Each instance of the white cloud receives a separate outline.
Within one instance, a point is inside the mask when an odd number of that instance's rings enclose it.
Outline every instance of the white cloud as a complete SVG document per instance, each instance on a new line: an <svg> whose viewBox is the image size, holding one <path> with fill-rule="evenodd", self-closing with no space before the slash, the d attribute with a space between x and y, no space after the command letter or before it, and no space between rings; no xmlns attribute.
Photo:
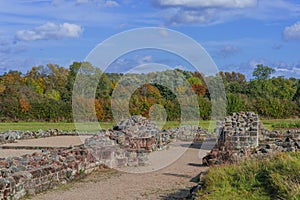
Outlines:
<svg viewBox="0 0 300 200"><path fill-rule="evenodd" d="M282 0L210 0L153 0L152 2L154 6L163 10L164 15L166 19L166 24L176 25L177 24L196 24L209 25L213 24L222 23L226 21L234 20L242 18L248 18L260 20L279 20L295 18L300 16L300 3L294 3Z"/></svg>
<svg viewBox="0 0 300 200"><path fill-rule="evenodd" d="M169 23L173 25L180 24L188 23L189 24L193 23L208 24L212 23L217 20L215 19L217 10L215 9L205 9L200 11L198 10L188 10L180 9L182 10L178 10L169 20Z"/></svg>
<svg viewBox="0 0 300 200"><path fill-rule="evenodd" d="M232 56L242 51L241 50L239 47L231 45L227 45L225 46L224 46L220 49L217 51L216 51L215 55L219 57L226 58L230 56Z"/></svg>
<svg viewBox="0 0 300 200"><path fill-rule="evenodd" d="M105 6L108 7L117 7L120 5L115 1L109 0L105 2Z"/></svg>
<svg viewBox="0 0 300 200"><path fill-rule="evenodd" d="M74 24L67 23L59 24L48 22L41 26L34 28L30 30L21 30L17 32L15 38L18 40L24 41L45 40L57 39L66 38L77 38L82 34L83 30L81 26Z"/></svg>
<svg viewBox="0 0 300 200"><path fill-rule="evenodd" d="M292 77L299 78L300 74L300 68L296 66L289 68L281 68L279 67L275 68L276 72L275 75L280 76Z"/></svg>
<svg viewBox="0 0 300 200"><path fill-rule="evenodd" d="M257 0L208 0L160 0L155 0L153 1L154 5L164 7L176 7L181 6L189 8L209 8L213 7L213 8L217 7L228 8L242 8L253 7L257 5Z"/></svg>
<svg viewBox="0 0 300 200"><path fill-rule="evenodd" d="M283 34L284 39L287 40L300 40L300 21L299 21L294 24L290 26L286 27L285 28Z"/></svg>
<svg viewBox="0 0 300 200"><path fill-rule="evenodd" d="M236 11L252 8L257 6L257 0L213 0L209 1L205 0L156 0L152 2L155 6L163 9L167 8L171 12L167 12L169 16L167 16L167 24L175 25L178 24L190 24L194 23L201 24L213 24L222 22L231 17L237 15L241 15Z"/></svg>
<svg viewBox="0 0 300 200"><path fill-rule="evenodd" d="M268 66L274 69L275 69L275 73L271 76L277 77L278 76L283 76L287 78L292 77L296 78L300 78L300 63L298 62L290 63L283 61L273 61L266 59L262 58L258 58L256 59L252 59L246 62L245 62L238 64L227 65L223 67L221 67L223 72L224 71L237 71L246 75L247 79L249 79L253 78L252 75L254 68L256 68L256 65L261 64Z"/></svg>
<svg viewBox="0 0 300 200"><path fill-rule="evenodd" d="M98 7L116 7L120 6L118 2L113 0L105 0L107 1L101 0L72 0L69 2L77 4L86 4L91 3L89 4L96 5ZM55 6L62 6L68 3L70 3L65 0L52 0L52 4Z"/></svg>

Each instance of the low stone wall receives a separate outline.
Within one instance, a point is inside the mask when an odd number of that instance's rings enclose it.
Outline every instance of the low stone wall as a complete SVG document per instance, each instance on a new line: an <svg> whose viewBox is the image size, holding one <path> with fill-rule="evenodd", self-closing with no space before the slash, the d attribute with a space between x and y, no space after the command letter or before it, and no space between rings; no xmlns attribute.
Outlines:
<svg viewBox="0 0 300 200"><path fill-rule="evenodd" d="M11 143L13 143L17 141L18 140L32 139L39 138L51 137L56 136L67 136L86 135L90 135L93 133L84 133L73 131L64 131L57 129L50 129L48 130L28 131L9 130L9 131L4 132L0 132L0 144Z"/></svg>
<svg viewBox="0 0 300 200"><path fill-rule="evenodd" d="M189 125L185 125L187 126L182 126L178 128L174 128L166 130L167 134L169 137L177 140L195 142L201 142L206 138L210 136L210 134L207 130L200 127Z"/></svg>
<svg viewBox="0 0 300 200"><path fill-rule="evenodd" d="M26 155L19 157L1 159L0 164L1 169L0 184L0 195L1 199L19 199L27 194L34 194L53 187L61 183L64 183L73 179L83 172L96 166L92 164L89 160L88 152L84 149L70 150L62 149L60 150L42 153L35 153L31 155Z"/></svg>
<svg viewBox="0 0 300 200"><path fill-rule="evenodd" d="M58 185L83 176L102 166L115 167L147 165L147 152L121 149L117 146L111 145L113 146L100 147L96 147L89 149L83 147L77 147L70 149L60 149L48 151L44 151L43 153L35 153L31 155L25 155L20 157L6 158L0 158L0 199L19 199L28 194L32 195L48 189L50 189Z"/></svg>

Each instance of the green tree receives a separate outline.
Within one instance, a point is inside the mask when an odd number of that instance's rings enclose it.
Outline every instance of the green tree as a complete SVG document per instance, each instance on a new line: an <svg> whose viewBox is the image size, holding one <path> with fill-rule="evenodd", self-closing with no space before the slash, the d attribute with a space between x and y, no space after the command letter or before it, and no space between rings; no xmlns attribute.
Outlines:
<svg viewBox="0 0 300 200"><path fill-rule="evenodd" d="M270 78L271 74L275 72L275 70L274 69L267 66L265 66L261 64L257 65L253 72L252 76L256 78L254 79L262 80L266 80Z"/></svg>

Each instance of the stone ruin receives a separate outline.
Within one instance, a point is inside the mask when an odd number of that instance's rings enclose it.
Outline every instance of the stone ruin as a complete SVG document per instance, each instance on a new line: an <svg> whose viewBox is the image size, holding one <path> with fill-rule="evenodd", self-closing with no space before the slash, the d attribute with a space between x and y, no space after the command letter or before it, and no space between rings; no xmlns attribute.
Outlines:
<svg viewBox="0 0 300 200"><path fill-rule="evenodd" d="M276 131L271 131L264 129L263 124L259 120L258 115L252 112L242 112L238 113L235 113L231 116L226 117L221 121L217 123L216 133L219 134L218 141L211 151L202 159L202 163L209 166L212 165L230 163L235 163L245 159L262 158L269 157L278 152L291 152L300 151L300 130L296 130L284 132Z"/></svg>
<svg viewBox="0 0 300 200"><path fill-rule="evenodd" d="M148 156L150 152L167 148L170 143L177 140L196 142L212 136L208 131L194 126L184 126L167 130L159 130L155 124L140 116L133 116L128 119L123 120L111 129L100 131L92 137L85 140L84 144L75 147L63 148L43 149L42 153L36 153L29 155L25 155L18 157L0 158L0 199L18 199L22 198L27 194L34 194L54 187L59 184L64 183L83 176L102 166L113 167L138 166L148 164ZM216 132L219 136L218 141L209 154L203 158L203 164L212 165L216 164L231 163L246 159L259 158L267 157L277 152L300 151L300 131L298 130L283 132L265 130L256 113L248 112L241 112L225 118L217 124ZM15 142L16 140L55 136L60 135L79 135L75 132L65 132L54 129L54 130L30 132L31 131L9 131L4 133L0 133L0 139L1 143Z"/></svg>
<svg viewBox="0 0 300 200"><path fill-rule="evenodd" d="M106 130L102 130L97 134L90 138L86 139L84 145L91 151L105 152L111 158L106 160L103 164L110 167L127 166L149 165L148 154L153 151L168 149L168 144L176 140L187 141L202 141L208 132L200 127L188 126L184 126L167 130L159 130L156 124L141 116L134 116L121 121L111 129ZM100 158L102 157L94 153L96 158Z"/></svg>
<svg viewBox="0 0 300 200"><path fill-rule="evenodd" d="M83 176L102 166L109 167L118 167L139 166L149 164L148 156L151 151L166 149L169 143L176 140L192 141L196 140L200 142L208 131L197 127L189 126L184 126L168 130L159 130L154 123L141 116L133 116L128 119L122 121L111 129L107 130L102 130L90 138L86 139L83 145L65 148L42 149L42 153L35 153L18 157L0 158L0 199L19 199L28 194L34 194L54 187L59 184L67 182ZM84 135L87 133L65 132L54 129L46 131L8 131L0 134L1 143L9 143L17 140L47 137L62 135Z"/></svg>
<svg viewBox="0 0 300 200"><path fill-rule="evenodd" d="M47 151L43 151L42 153L34 153L30 155L25 155L18 157L0 158L0 199L18 199L22 198L26 195L30 195L38 193L45 190L50 189L61 183L65 183L69 181L83 176L100 167L101 165L95 161L94 157L89 153L87 149L78 147L73 149L63 149Z"/></svg>
<svg viewBox="0 0 300 200"><path fill-rule="evenodd" d="M233 113L232 116L225 117L222 121L217 123L217 127L216 132L219 133L219 137L218 142L221 144L226 146L228 142L233 148L237 150L244 148L258 147L258 141L259 135L262 133L261 129L263 126L259 120L258 115L252 112L241 112L239 113Z"/></svg>
<svg viewBox="0 0 300 200"><path fill-rule="evenodd" d="M113 127L113 129L103 130L96 135L91 138L86 140L85 143L86 146L105 146L108 137L110 139L109 141L119 145L121 148L135 150L143 150L148 152L165 149L167 148L169 143L177 140L194 142L197 141L201 141L208 135L208 131L200 127L192 126L183 126L166 130L160 130L154 122L148 120L144 117L140 116L133 116L129 118L124 120L123 120Z"/></svg>

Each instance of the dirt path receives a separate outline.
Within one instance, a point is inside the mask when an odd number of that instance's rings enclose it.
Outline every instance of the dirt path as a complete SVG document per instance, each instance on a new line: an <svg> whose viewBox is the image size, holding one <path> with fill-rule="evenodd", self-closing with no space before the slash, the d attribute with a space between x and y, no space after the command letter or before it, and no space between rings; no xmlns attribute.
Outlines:
<svg viewBox="0 0 300 200"><path fill-rule="evenodd" d="M48 199L73 200L94 200L98 199L105 200L126 199L124 200L147 199L155 200L158 199L183 199L191 187L195 185L197 174L208 169L200 166L201 159L206 153L206 151L195 148L188 148L184 154L172 164L160 170L148 173L142 173L138 174L132 173L127 173L114 170L106 170L93 173L84 179L64 186L61 186L57 189L32 197L33 200L50 200ZM160 155L166 154L169 151L175 151L172 148L164 152ZM179 146L174 149L184 148Z"/></svg>
<svg viewBox="0 0 300 200"><path fill-rule="evenodd" d="M9 143L0 145L1 146L29 146L50 147L69 147L70 145L74 145L72 146L83 144L85 139L90 137L92 136L57 136L55 137L49 137L33 139L19 140L16 141L16 143Z"/></svg>
<svg viewBox="0 0 300 200"><path fill-rule="evenodd" d="M10 143L2 144L0 146L0 158L4 158L17 156L21 156L25 154L31 154L35 152L41 152L41 150L35 149L30 150L26 149L22 149L22 148L29 147L68 147L71 145L73 146L83 144L83 141L87 138L92 137L90 136L57 136L55 137L50 137L34 139L18 140L14 143ZM3 147L11 147L8 149L3 149ZM18 147L22 147L18 149L17 150ZM16 147L16 149L12 148Z"/></svg>

